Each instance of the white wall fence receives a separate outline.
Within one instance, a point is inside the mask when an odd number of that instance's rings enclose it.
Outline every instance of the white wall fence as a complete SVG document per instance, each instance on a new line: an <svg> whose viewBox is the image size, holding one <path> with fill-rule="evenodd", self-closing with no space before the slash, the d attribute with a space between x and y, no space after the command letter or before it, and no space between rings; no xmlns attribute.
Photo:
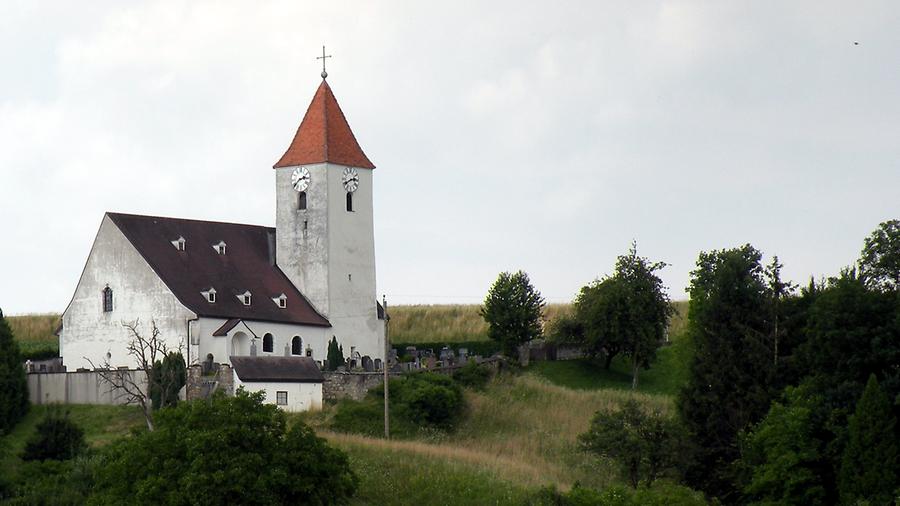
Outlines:
<svg viewBox="0 0 900 506"><path fill-rule="evenodd" d="M97 371L81 371L79 372L42 373L30 373L26 375L29 391L29 398L31 403L37 405L53 403L74 404L117 405L125 404L127 399L122 392L113 390ZM136 382L146 384L146 373L141 370L118 371L132 374Z"/></svg>

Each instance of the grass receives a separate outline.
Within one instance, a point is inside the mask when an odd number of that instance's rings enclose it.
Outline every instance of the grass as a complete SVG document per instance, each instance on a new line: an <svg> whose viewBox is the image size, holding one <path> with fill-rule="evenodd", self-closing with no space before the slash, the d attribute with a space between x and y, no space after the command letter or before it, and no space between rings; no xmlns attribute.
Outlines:
<svg viewBox="0 0 900 506"><path fill-rule="evenodd" d="M348 453L351 465L360 478L359 491L350 504L357 505L408 504L423 505L472 504L521 505L535 492L526 487L503 479L481 465L478 456L473 457L464 450L450 451L443 449L435 451L435 446L412 442L381 440L335 433L323 433L328 440Z"/></svg>
<svg viewBox="0 0 900 506"><path fill-rule="evenodd" d="M94 448L103 446L127 434L134 428L144 426L144 419L139 408L131 406L67 405L63 409L69 412L70 419L84 430L87 443ZM44 416L49 407L32 405L26 417L3 439L3 453L0 459L0 471L5 476L13 478L21 463L20 456L25 447L27 441L35 431L36 426Z"/></svg>
<svg viewBox="0 0 900 506"><path fill-rule="evenodd" d="M60 322L60 315L56 314L26 314L28 315L10 316L5 317L18 343L23 356L30 358L37 357L41 358L58 355L58 338L54 333Z"/></svg>

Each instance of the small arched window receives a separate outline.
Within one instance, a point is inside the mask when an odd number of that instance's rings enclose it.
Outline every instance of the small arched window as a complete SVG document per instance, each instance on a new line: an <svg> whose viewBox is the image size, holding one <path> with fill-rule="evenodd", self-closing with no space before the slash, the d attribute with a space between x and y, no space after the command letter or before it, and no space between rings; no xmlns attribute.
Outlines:
<svg viewBox="0 0 900 506"><path fill-rule="evenodd" d="M301 191L298 195L298 210L306 210L307 208L307 192L305 191Z"/></svg>
<svg viewBox="0 0 900 506"><path fill-rule="evenodd" d="M274 336L270 333L266 333L263 338L263 352L269 353L273 352L274 346Z"/></svg>
<svg viewBox="0 0 900 506"><path fill-rule="evenodd" d="M346 210L349 212L353 212L353 194L349 192L346 195Z"/></svg>
<svg viewBox="0 0 900 506"><path fill-rule="evenodd" d="M298 336L294 336L291 343L291 355L302 355L302 339Z"/></svg>
<svg viewBox="0 0 900 506"><path fill-rule="evenodd" d="M113 294L112 289L108 286L106 286L103 291L103 312L109 312L113 311Z"/></svg>

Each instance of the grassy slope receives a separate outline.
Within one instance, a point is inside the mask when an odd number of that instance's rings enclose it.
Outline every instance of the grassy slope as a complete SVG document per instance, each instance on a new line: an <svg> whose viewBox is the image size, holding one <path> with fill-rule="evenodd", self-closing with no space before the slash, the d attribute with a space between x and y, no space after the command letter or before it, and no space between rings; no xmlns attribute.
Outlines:
<svg viewBox="0 0 900 506"><path fill-rule="evenodd" d="M30 315L10 316L5 317L11 327L14 336L19 343L20 348L23 353L30 353L48 349L58 351L58 339L54 332L60 323L60 315L56 314L28 314Z"/></svg>
<svg viewBox="0 0 900 506"><path fill-rule="evenodd" d="M63 407L69 412L69 417L84 430L87 443L93 447L99 447L127 434L134 428L143 426L145 422L139 408L131 406L68 405ZM48 406L32 406L28 414L3 441L3 453L0 457L0 472L7 476L13 476L22 461L18 458L24 449L27 439L35 432L35 428L46 412Z"/></svg>

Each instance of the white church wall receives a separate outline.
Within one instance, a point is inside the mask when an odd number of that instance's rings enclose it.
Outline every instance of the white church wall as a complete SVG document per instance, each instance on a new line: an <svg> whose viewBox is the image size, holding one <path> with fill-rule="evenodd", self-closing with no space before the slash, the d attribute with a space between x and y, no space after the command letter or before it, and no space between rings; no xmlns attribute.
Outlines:
<svg viewBox="0 0 900 506"><path fill-rule="evenodd" d="M287 392L287 404L279 405L281 409L291 412L298 412L322 409L323 396L322 383L274 382L243 382L235 373L235 389L242 387L249 392L264 392L266 396L265 403L277 405L277 392Z"/></svg>
<svg viewBox="0 0 900 506"><path fill-rule="evenodd" d="M212 353L215 362L228 363L228 357L234 355L236 350L238 355L249 355L249 346L242 352L233 348L233 338L239 333L245 334L249 340L253 338L254 333L257 337L256 342L257 356L285 356L285 346L290 348L293 337L298 335L302 341L302 352L305 357L307 347L311 347L313 360L322 361L327 357L327 344L332 335L331 328L271 322L251 321L240 323L229 332L227 336L213 336L212 334L225 323L226 319L204 317L195 322L192 332L199 339L199 346L192 346L191 363L199 363L205 360L208 353ZM263 337L267 332L273 335L273 349L271 353L263 351Z"/></svg>
<svg viewBox="0 0 900 506"><path fill-rule="evenodd" d="M348 355L352 346L362 355L384 358L384 343L383 322L377 319L373 208L373 169L358 169L359 187L353 194L353 212L346 211L346 192L342 185L343 166L328 164L328 190L333 196L328 203L329 249L329 281L330 309L328 317L334 328L334 333Z"/></svg>
<svg viewBox="0 0 900 506"><path fill-rule="evenodd" d="M137 363L127 353L126 347L130 340L130 333L122 324L139 320L141 335L150 335L151 321L155 321L162 338L171 350L187 344L187 321L196 316L180 303L108 216L104 216L74 295L62 318L63 327L60 336L60 355L69 372L81 367L91 368L88 358L98 365L109 355L110 365L135 367ZM103 291L107 285L113 290L113 311L104 312Z"/></svg>

